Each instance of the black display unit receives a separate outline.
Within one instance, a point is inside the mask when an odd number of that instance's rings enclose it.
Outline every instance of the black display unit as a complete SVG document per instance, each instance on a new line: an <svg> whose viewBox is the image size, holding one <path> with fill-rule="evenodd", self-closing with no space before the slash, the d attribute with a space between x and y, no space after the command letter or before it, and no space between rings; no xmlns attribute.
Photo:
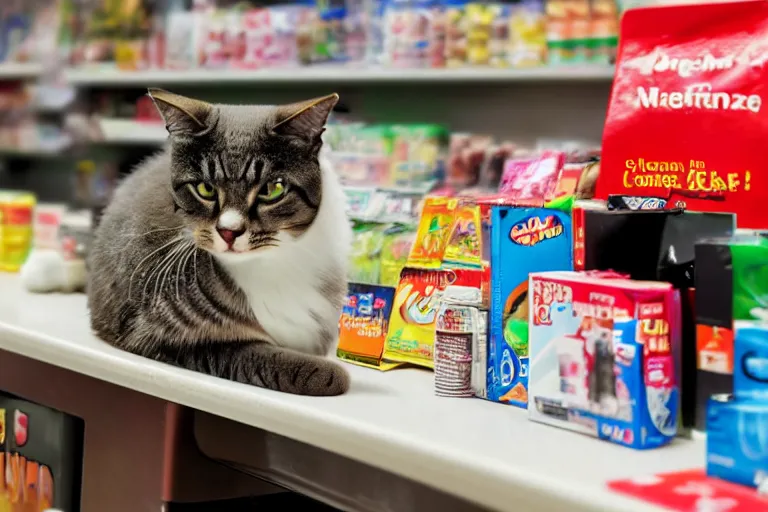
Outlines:
<svg viewBox="0 0 768 512"><path fill-rule="evenodd" d="M84 423L81 419L8 394L0 392L0 461L3 473L0 479L0 511L18 512L43 512L50 507L66 512L76 512L80 510L83 457Z"/></svg>

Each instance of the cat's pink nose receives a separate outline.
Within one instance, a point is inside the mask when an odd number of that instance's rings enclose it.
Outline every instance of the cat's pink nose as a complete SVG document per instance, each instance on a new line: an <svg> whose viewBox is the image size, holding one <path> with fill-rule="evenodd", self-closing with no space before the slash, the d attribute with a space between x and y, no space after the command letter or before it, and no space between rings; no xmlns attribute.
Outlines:
<svg viewBox="0 0 768 512"><path fill-rule="evenodd" d="M231 247L236 239L246 231L243 229L233 230L229 229L217 228L217 230L222 239Z"/></svg>

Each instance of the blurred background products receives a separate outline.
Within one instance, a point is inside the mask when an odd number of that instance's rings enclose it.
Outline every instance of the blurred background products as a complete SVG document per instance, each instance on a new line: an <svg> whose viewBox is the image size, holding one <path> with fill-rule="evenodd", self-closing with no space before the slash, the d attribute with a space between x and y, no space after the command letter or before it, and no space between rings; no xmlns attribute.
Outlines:
<svg viewBox="0 0 768 512"><path fill-rule="evenodd" d="M72 0L59 0L59 47L66 52L69 63L77 67L115 67L125 70L160 69L254 69L306 65L341 64L403 68L484 67L525 67L542 65L594 62L605 64L613 61L617 42L618 14L614 0L525 0L514 2L467 2L463 0L359 0L303 2L264 6L249 2L188 2L176 0L101 0L83 3Z"/></svg>

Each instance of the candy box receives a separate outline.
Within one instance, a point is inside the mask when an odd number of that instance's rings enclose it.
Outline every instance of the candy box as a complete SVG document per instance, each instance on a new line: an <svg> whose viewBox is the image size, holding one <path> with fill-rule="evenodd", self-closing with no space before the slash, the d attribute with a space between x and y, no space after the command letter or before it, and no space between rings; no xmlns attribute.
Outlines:
<svg viewBox="0 0 768 512"><path fill-rule="evenodd" d="M340 359L363 366L372 367L382 370L388 370L398 365L382 362L382 356L392 308L395 288L391 287L350 283L346 302L341 313L339 329L339 343L337 351L337 355Z"/></svg>
<svg viewBox="0 0 768 512"><path fill-rule="evenodd" d="M679 293L668 283L631 280L612 272L548 272L530 275L531 304L529 322L530 366L529 389L532 402L528 412L531 420L558 426L638 449L653 448L667 443L676 435L679 392L676 379L673 352L679 340Z"/></svg>
<svg viewBox="0 0 768 512"><path fill-rule="evenodd" d="M490 266L490 301L488 331L489 339L487 354L487 396L489 400L526 407L528 399L528 279L529 273L553 270L571 270L572 264L571 219L566 213L544 208L523 208L508 206L491 206L490 211L490 225L487 225Z"/></svg>

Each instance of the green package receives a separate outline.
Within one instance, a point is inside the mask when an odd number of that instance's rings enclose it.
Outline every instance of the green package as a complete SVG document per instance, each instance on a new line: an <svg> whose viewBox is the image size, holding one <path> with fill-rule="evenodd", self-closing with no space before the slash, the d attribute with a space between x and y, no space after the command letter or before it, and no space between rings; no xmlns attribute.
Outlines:
<svg viewBox="0 0 768 512"><path fill-rule="evenodd" d="M351 282L364 284L378 284L379 278L381 267L380 256L383 237L383 225L372 223L358 223L353 230L353 238L349 264L349 279Z"/></svg>

